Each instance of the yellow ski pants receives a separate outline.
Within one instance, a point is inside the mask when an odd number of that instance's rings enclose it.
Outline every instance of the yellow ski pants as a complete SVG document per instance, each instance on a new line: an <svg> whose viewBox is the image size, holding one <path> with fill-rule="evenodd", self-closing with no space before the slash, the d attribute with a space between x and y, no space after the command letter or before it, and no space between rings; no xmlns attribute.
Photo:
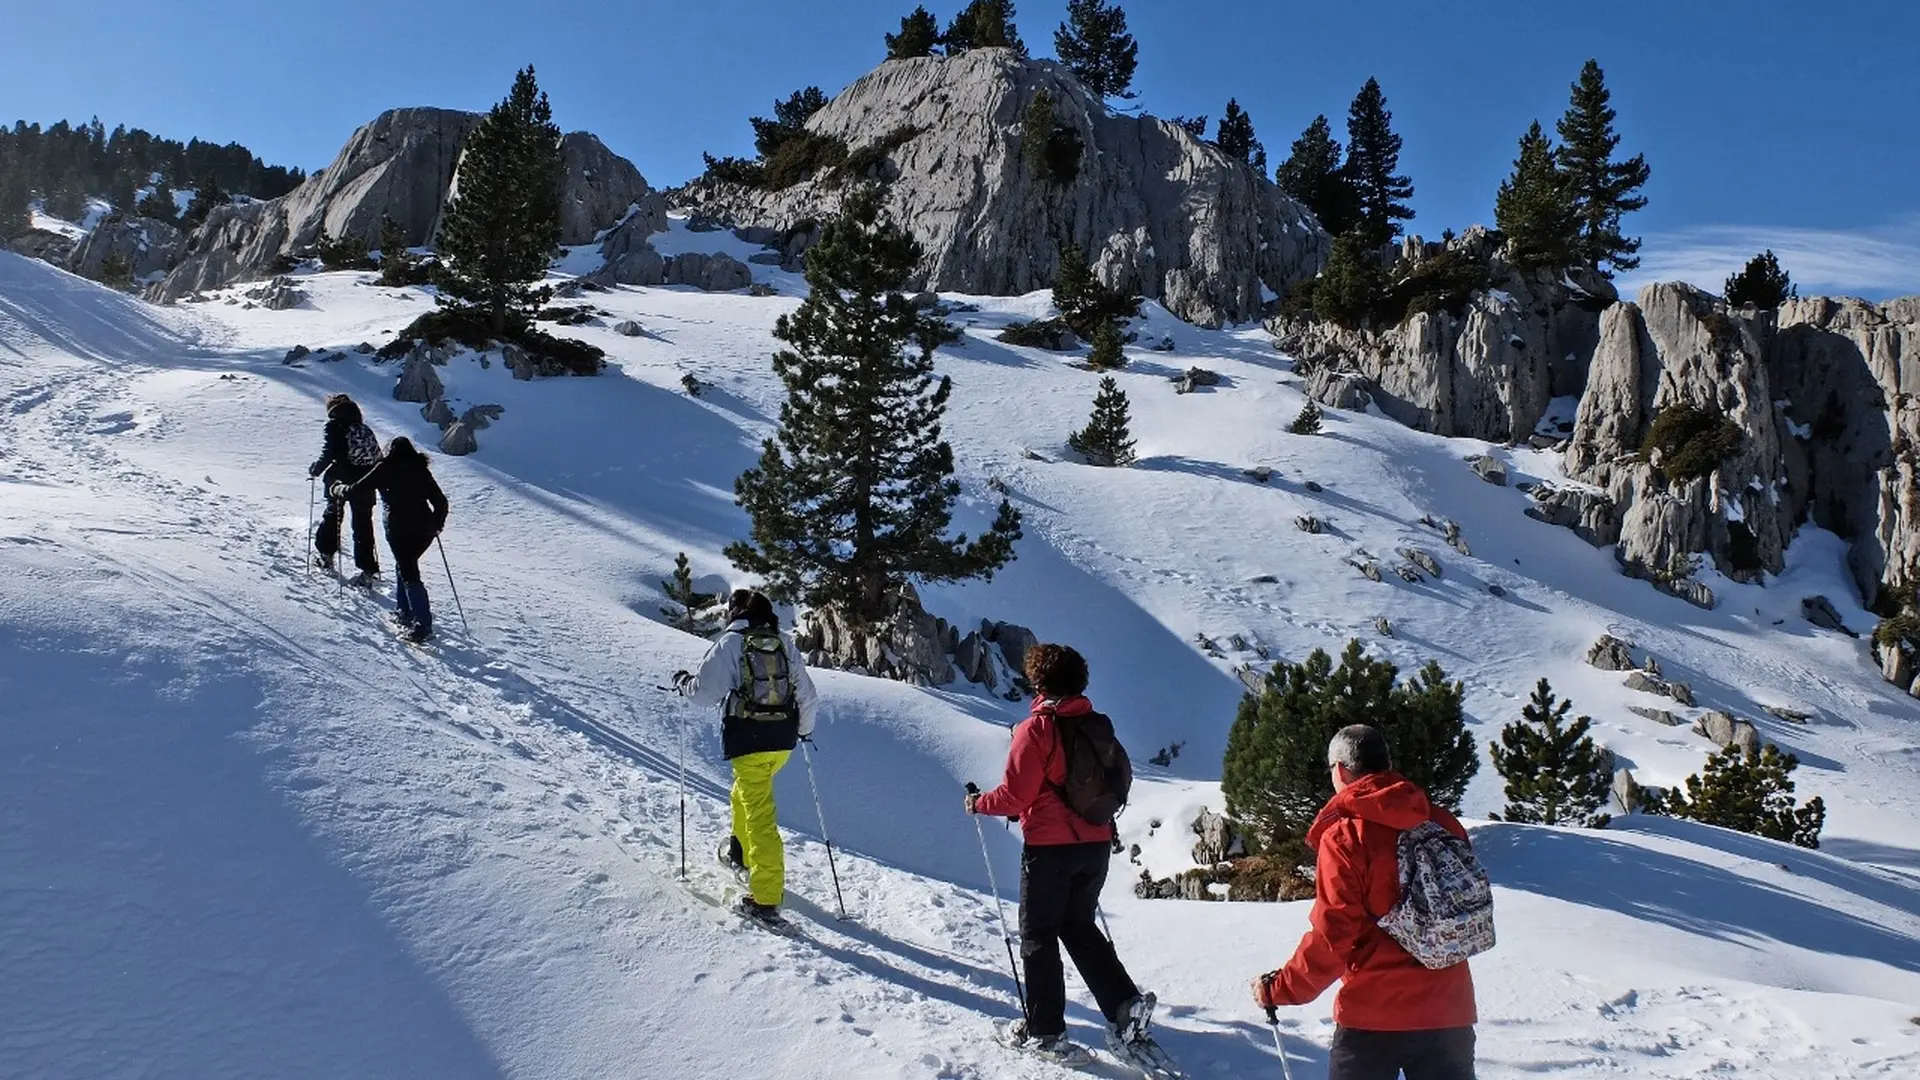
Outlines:
<svg viewBox="0 0 1920 1080"><path fill-rule="evenodd" d="M782 903L784 888L784 853L778 826L773 784L775 776L788 761L791 751L773 751L747 754L731 760L734 777L730 796L733 836L740 841L750 877L750 891L756 903L778 907Z"/></svg>

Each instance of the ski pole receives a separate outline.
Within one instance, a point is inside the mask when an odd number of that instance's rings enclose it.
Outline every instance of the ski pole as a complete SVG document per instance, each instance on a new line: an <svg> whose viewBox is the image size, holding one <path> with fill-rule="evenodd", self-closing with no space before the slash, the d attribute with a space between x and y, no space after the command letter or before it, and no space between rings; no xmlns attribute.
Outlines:
<svg viewBox="0 0 1920 1080"><path fill-rule="evenodd" d="M687 877L686 836L686 722L684 713L680 716L678 742L679 776L680 880L685 881Z"/></svg>
<svg viewBox="0 0 1920 1080"><path fill-rule="evenodd" d="M451 573L450 566L440 538L436 533L435 543L441 553L451 592L463 625L463 630L470 635L470 629L464 614Z"/></svg>
<svg viewBox="0 0 1920 1080"><path fill-rule="evenodd" d="M1292 1075L1285 1048L1284 1041L1280 1028L1276 1007L1268 1005L1265 1009L1268 1023L1273 1034L1277 1053L1280 1059L1284 1080L1292 1080Z"/></svg>
<svg viewBox="0 0 1920 1080"><path fill-rule="evenodd" d="M310 475L309 482L309 517L306 536L306 552L304 561L306 574L310 577L313 569L313 539L315 520L316 496L316 478Z"/></svg>
<svg viewBox="0 0 1920 1080"><path fill-rule="evenodd" d="M811 737L802 737L800 741L819 820L823 839L826 847L840 919L846 919L847 915L835 864L833 848L827 829L810 753Z"/></svg>
<svg viewBox="0 0 1920 1080"><path fill-rule="evenodd" d="M1012 937L1006 920L982 827L978 815L973 814L974 820L983 855L991 891L993 895L1015 985L1018 1004L1024 1021L1028 1013L1026 1000L1012 941ZM967 793L978 796L979 790L976 784L970 782L965 785Z"/></svg>

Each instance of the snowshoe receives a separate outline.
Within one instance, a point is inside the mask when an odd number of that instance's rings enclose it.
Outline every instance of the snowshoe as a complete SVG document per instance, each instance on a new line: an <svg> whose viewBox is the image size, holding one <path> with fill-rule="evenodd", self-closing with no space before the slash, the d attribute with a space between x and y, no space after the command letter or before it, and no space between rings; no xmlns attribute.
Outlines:
<svg viewBox="0 0 1920 1080"><path fill-rule="evenodd" d="M1026 1054L1070 1068L1084 1068L1092 1064L1093 1060L1091 1053L1062 1034L1040 1039L1028 1033L1026 1019L994 1021L994 1037L1002 1044Z"/></svg>
<svg viewBox="0 0 1920 1080"><path fill-rule="evenodd" d="M780 934L791 934L794 929L792 924L782 916L777 906L759 904L749 896L743 896L735 906L735 911L749 923Z"/></svg>
<svg viewBox="0 0 1920 1080"><path fill-rule="evenodd" d="M370 571L362 570L346 580L346 584L352 586L371 590L377 582L378 571Z"/></svg>
<svg viewBox="0 0 1920 1080"><path fill-rule="evenodd" d="M321 570L334 571L334 555L315 553L312 558L314 567Z"/></svg>
<svg viewBox="0 0 1920 1080"><path fill-rule="evenodd" d="M424 644L433 636L430 626L414 623L403 632L403 638L411 644L420 645Z"/></svg>
<svg viewBox="0 0 1920 1080"><path fill-rule="evenodd" d="M1107 1030L1107 1048L1121 1063L1131 1066L1153 1080L1176 1080L1182 1075L1166 1053L1153 1038L1149 1030L1153 1011L1157 1005L1157 996L1149 991L1138 995L1121 1007L1119 1017Z"/></svg>
<svg viewBox="0 0 1920 1080"><path fill-rule="evenodd" d="M726 868L744 885L749 879L750 873L743 859L743 850L737 838L729 836L721 843L717 854L720 864Z"/></svg>

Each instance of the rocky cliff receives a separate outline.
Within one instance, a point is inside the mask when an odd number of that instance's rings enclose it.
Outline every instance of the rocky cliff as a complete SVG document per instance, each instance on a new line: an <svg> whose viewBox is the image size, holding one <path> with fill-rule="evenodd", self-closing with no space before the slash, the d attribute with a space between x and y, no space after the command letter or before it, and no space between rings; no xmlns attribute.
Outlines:
<svg viewBox="0 0 1920 1080"><path fill-rule="evenodd" d="M356 237L374 246L386 216L398 222L410 245L429 244L456 180L464 140L481 118L476 113L432 108L407 108L388 111L355 132L330 165L278 200L217 208L188 240L184 257L152 291L153 299L165 300L266 275L278 258L308 249L323 236ZM594 135L574 132L562 141L567 173L562 202L562 244L584 244L625 217L631 205L659 199L632 164L612 153Z"/></svg>
<svg viewBox="0 0 1920 1080"><path fill-rule="evenodd" d="M1103 282L1161 300L1175 315L1207 325L1259 317L1270 298L1318 270L1330 243L1310 213L1267 180L1167 120L1113 113L1056 63L1016 58L1006 49L979 49L960 56L890 60L849 87L806 123L811 134L840 140L867 174L884 180L886 210L918 239L927 253L915 287L987 294L1018 294L1051 286L1061 245L1079 245ZM702 179L684 190L681 201L696 213L788 239L835 213L848 191L844 170L826 168L782 191ZM1025 113L1042 90L1051 96L1062 146L1081 145L1056 174L1023 154Z"/></svg>
<svg viewBox="0 0 1920 1080"><path fill-rule="evenodd" d="M181 231L171 224L153 219L126 215L113 215L101 221L77 246L67 260L68 269L85 277L97 280L101 277L108 259L118 258L126 265L133 281L140 282L169 271L180 254L184 241Z"/></svg>

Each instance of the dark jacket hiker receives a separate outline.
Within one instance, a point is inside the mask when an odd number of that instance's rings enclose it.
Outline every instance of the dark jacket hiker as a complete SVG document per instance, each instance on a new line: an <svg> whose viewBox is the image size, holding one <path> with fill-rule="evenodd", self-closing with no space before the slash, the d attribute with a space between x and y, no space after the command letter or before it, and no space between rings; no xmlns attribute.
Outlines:
<svg viewBox="0 0 1920 1080"><path fill-rule="evenodd" d="M399 579L396 586L396 620L413 640L423 640L432 634L432 616L427 592L423 584L419 562L444 527L449 513L448 500L431 472L427 458L402 436L391 441L387 452L368 473L348 490L349 499L364 490L369 498L377 491L385 507L385 530Z"/></svg>
<svg viewBox="0 0 1920 1080"><path fill-rule="evenodd" d="M1097 923L1098 898L1107 876L1115 833L1110 816L1126 791L1093 792L1081 766L1087 746L1068 747L1067 739L1084 739L1102 731L1111 742L1111 726L1083 695L1088 679L1085 661L1074 649L1045 643L1028 650L1025 674L1038 693L1030 716L1016 727L1001 785L966 799L967 812L1018 819L1023 837L1020 894L1020 938L1027 993L1027 1015L1007 1029L1012 1041L1069 1065L1085 1059L1085 1051L1066 1040L1064 971L1059 948L1064 945L1108 1022L1108 1045L1117 1053L1134 1059L1151 1040L1146 1029L1156 998L1141 994ZM1104 786L1124 788L1132 773L1112 773ZM1103 821L1093 821L1073 808L1076 804Z"/></svg>
<svg viewBox="0 0 1920 1080"><path fill-rule="evenodd" d="M366 476L379 459L379 447L373 432L364 422L361 410L346 394L333 394L326 397L327 421L324 429L322 454L309 468L310 479L324 476L328 495L325 509L315 535L316 562L329 567L340 548L342 516L351 511L354 561L362 581L378 574L379 568L372 526L372 511L376 496L371 489L355 490L343 499L333 495L336 485L352 485Z"/></svg>

